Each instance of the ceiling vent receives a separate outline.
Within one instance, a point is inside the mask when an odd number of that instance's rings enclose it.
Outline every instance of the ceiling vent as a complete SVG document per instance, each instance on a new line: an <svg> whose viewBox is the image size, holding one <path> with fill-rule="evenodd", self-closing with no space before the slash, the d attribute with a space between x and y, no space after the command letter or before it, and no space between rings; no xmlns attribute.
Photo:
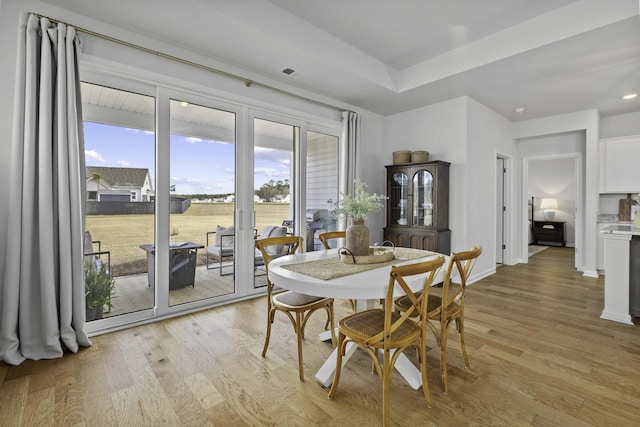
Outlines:
<svg viewBox="0 0 640 427"><path fill-rule="evenodd" d="M304 77L306 74L303 73L287 67L288 68L283 69L282 72L283 73L291 77L298 79Z"/></svg>

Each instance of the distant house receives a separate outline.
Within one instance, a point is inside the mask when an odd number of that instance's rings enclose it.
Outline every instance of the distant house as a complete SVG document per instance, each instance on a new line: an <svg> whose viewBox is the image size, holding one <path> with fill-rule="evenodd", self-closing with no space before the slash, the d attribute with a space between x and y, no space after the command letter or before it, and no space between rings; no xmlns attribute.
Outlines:
<svg viewBox="0 0 640 427"><path fill-rule="evenodd" d="M154 201L155 195L152 185L148 169L144 168L127 168L86 166L86 176L87 200L106 202L121 202Z"/></svg>

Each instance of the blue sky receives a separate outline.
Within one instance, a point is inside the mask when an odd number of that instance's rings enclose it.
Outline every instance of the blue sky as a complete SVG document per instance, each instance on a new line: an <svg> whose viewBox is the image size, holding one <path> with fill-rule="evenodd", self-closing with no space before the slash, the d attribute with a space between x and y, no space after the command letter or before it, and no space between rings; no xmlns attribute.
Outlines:
<svg viewBox="0 0 640 427"><path fill-rule="evenodd" d="M224 193L234 193L234 165L235 145L214 141L171 134L171 184L176 186L175 194ZM89 122L84 123L86 165L91 166L147 168L155 181L155 136L153 132ZM255 182L253 186L257 189L270 180L276 181L290 179L290 152L256 148L255 153Z"/></svg>

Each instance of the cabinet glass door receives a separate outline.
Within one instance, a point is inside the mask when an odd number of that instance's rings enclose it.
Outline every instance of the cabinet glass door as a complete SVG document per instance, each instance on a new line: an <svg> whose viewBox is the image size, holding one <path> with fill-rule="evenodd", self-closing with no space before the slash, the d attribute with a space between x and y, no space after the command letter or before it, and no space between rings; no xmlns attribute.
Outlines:
<svg viewBox="0 0 640 427"><path fill-rule="evenodd" d="M428 170L420 170L414 175L413 182L413 226L433 226L433 176Z"/></svg>
<svg viewBox="0 0 640 427"><path fill-rule="evenodd" d="M392 224L407 225L408 207L408 178L406 174L401 172L397 172L393 174L393 179L390 186L389 202L390 204L390 223Z"/></svg>

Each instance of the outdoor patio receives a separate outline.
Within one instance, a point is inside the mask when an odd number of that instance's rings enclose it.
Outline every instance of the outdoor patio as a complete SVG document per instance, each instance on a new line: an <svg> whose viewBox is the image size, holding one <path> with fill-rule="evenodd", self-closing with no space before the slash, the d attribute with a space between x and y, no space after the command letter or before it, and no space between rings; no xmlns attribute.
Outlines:
<svg viewBox="0 0 640 427"><path fill-rule="evenodd" d="M112 298L113 307L110 312L105 312L104 317L111 317L154 307L154 288L148 286L148 277L147 273L116 277L115 287L116 291ZM170 306L226 295L234 292L234 286L233 275L220 276L218 268L207 270L206 265L197 265L196 270L194 287L189 286L179 289L169 290ZM258 273L255 278L257 287L266 285L266 275ZM231 263L224 263L225 272L230 270Z"/></svg>

